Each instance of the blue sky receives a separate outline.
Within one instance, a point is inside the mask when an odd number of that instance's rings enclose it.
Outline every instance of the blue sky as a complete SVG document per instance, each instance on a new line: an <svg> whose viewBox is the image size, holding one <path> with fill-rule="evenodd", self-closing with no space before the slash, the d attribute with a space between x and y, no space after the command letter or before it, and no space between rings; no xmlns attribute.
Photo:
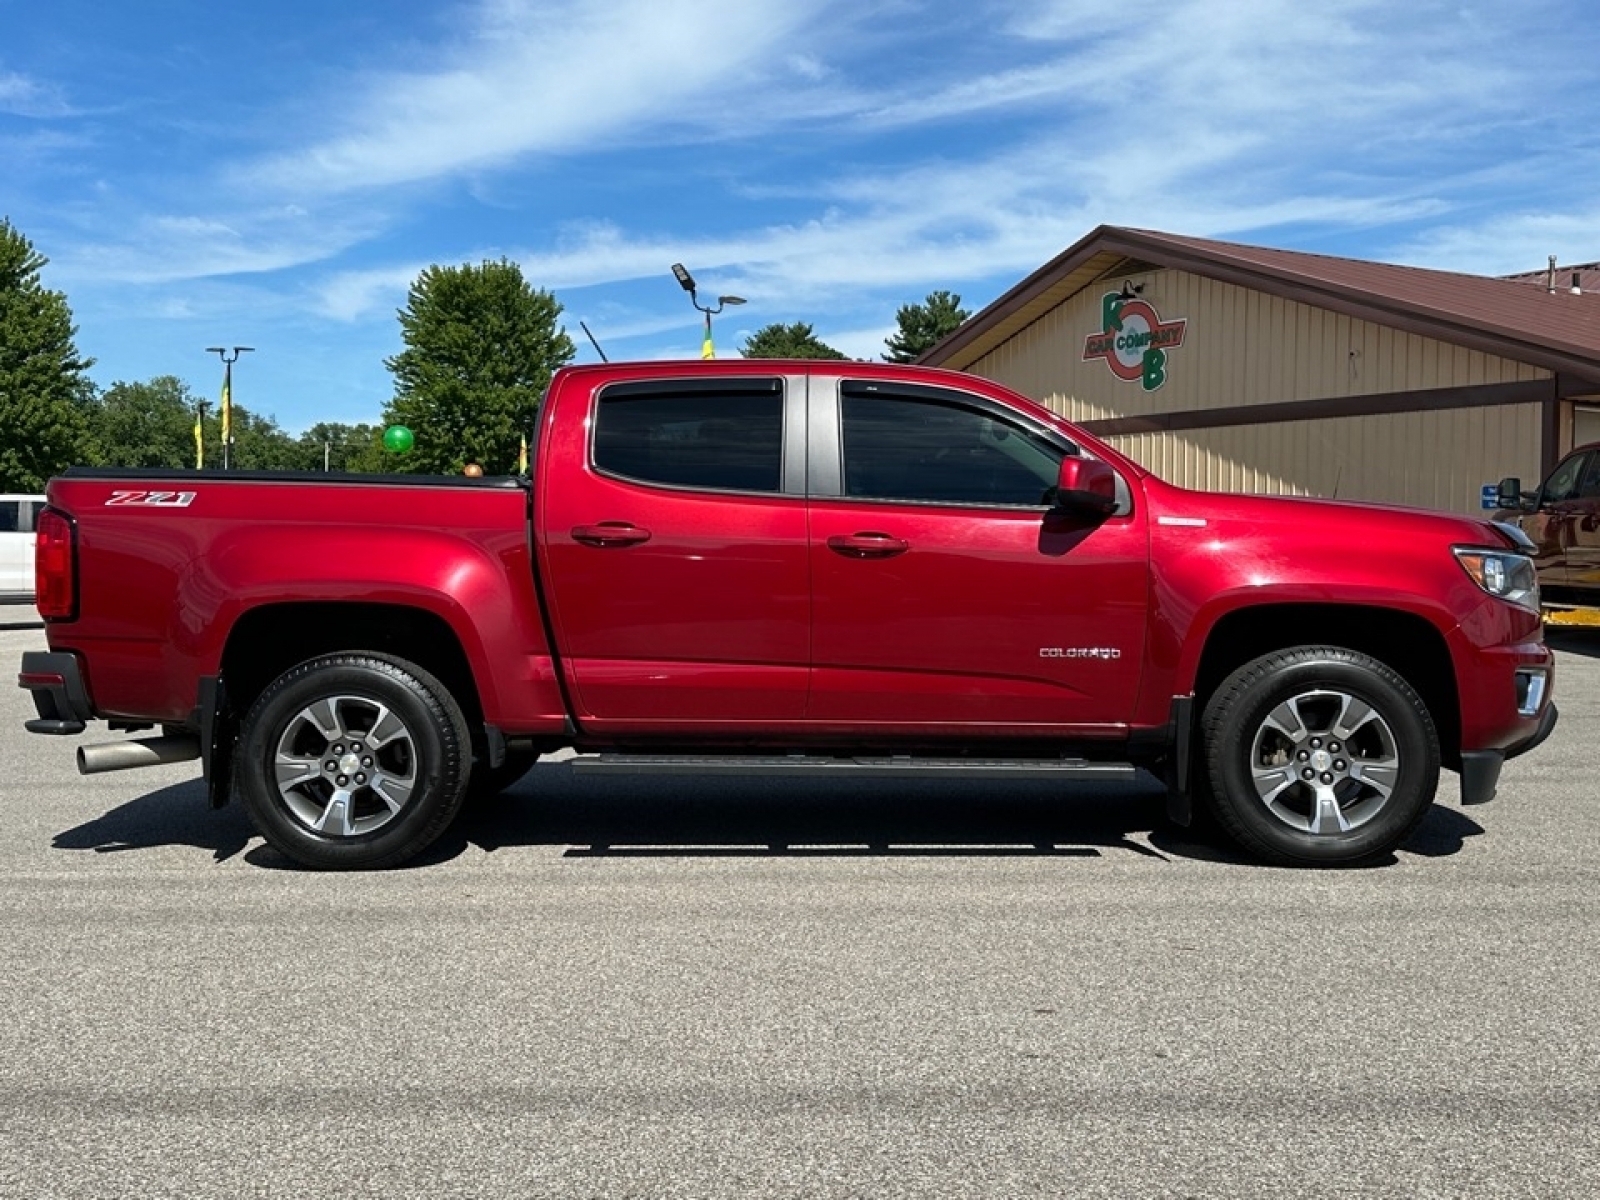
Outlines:
<svg viewBox="0 0 1600 1200"><path fill-rule="evenodd" d="M701 327L668 268L683 261L709 296L733 292L750 301L716 319L720 354L768 322L804 321L851 357L880 356L898 306L948 287L975 311L1100 223L1490 274L1600 259L1600 122L1596 121L1600 26L1585 0L1398 4L1365 0L1177 0L1136 6L1061 0L782 0L558 0L190 2L186 0L0 0L0 210L50 259L44 282L67 294L97 384L172 374L214 396L221 376L211 345L254 345L235 371L235 399L296 432L318 420L375 421L392 387L382 359L401 349L396 311L423 267L510 257L561 302L581 362L596 359L577 322L585 320L613 359L697 356Z"/></svg>

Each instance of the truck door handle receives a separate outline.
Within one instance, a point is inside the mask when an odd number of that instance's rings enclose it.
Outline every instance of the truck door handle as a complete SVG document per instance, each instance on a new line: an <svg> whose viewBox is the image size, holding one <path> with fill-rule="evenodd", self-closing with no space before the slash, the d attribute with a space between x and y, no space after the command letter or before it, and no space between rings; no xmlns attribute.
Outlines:
<svg viewBox="0 0 1600 1200"><path fill-rule="evenodd" d="M640 544L649 540L651 536L650 531L627 522L612 521L574 527L571 532L572 539L582 544L599 547L623 547Z"/></svg>
<svg viewBox="0 0 1600 1200"><path fill-rule="evenodd" d="M827 538L827 546L835 552L847 557L860 558L886 558L901 554L909 550L909 542L880 532L861 532L851 535L835 535Z"/></svg>

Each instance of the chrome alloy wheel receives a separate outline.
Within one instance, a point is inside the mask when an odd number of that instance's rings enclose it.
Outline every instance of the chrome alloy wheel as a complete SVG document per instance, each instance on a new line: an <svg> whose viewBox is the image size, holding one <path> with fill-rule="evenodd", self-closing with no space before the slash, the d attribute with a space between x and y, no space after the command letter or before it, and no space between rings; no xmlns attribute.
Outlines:
<svg viewBox="0 0 1600 1200"><path fill-rule="evenodd" d="M303 708L285 724L274 754L275 783L285 806L308 828L327 837L357 837L382 828L402 812L418 783L418 751L412 731L383 702L356 695L336 695L317 699Z"/></svg>
<svg viewBox="0 0 1600 1200"><path fill-rule="evenodd" d="M1365 701L1344 691L1317 689L1291 696L1267 712L1252 740L1250 763L1251 777L1259 799L1271 815L1289 827L1313 835L1338 835L1357 829L1375 818L1391 799L1402 768L1396 738L1387 721Z"/></svg>

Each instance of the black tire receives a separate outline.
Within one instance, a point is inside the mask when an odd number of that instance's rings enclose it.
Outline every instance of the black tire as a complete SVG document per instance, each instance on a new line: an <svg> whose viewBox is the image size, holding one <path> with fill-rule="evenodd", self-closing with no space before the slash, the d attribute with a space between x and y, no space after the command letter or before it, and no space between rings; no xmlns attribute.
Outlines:
<svg viewBox="0 0 1600 1200"><path fill-rule="evenodd" d="M536 751L507 750L501 764L497 767L490 767L484 759L474 759L466 793L466 805L475 805L490 801L517 783L533 768L540 756Z"/></svg>
<svg viewBox="0 0 1600 1200"><path fill-rule="evenodd" d="M469 727L458 704L442 683L422 669L399 658L369 653L326 655L295 666L267 687L246 715L235 750L235 779L251 821L270 845L299 864L318 869L372 869L398 865L421 853L447 828L461 806L469 768Z"/></svg>
<svg viewBox="0 0 1600 1200"><path fill-rule="evenodd" d="M1337 647L1307 646L1271 653L1246 664L1227 678L1206 703L1201 725L1210 806L1225 831L1248 852L1274 864L1323 867L1357 865L1391 854L1415 830L1434 800L1441 765L1437 731L1422 698L1398 673L1367 655Z"/></svg>

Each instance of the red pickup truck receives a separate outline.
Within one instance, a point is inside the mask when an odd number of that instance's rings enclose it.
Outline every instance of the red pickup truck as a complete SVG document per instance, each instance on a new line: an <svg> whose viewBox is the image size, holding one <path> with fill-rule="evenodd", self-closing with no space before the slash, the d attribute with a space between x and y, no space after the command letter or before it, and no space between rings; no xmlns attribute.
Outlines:
<svg viewBox="0 0 1600 1200"><path fill-rule="evenodd" d="M214 805L237 792L266 841L311 867L383 867L416 856L447 828L470 793L492 793L518 778L540 754L571 748L576 771L1114 777L1145 767L1167 781L1171 816L1184 823L1198 799L1247 850L1272 863L1334 866L1387 855L1416 827L1434 798L1441 766L1460 771L1463 802L1491 800L1505 759L1539 744L1556 720L1529 541L1509 526L1446 514L1179 490L1034 403L981 378L888 364L747 361L588 365L558 372L541 409L529 478L465 479L70 471L52 482L38 525L38 599L51 649L24 655L19 682L36 700L35 733L77 735L94 718L121 732L163 726L163 736L79 748L84 772L200 757Z"/></svg>

